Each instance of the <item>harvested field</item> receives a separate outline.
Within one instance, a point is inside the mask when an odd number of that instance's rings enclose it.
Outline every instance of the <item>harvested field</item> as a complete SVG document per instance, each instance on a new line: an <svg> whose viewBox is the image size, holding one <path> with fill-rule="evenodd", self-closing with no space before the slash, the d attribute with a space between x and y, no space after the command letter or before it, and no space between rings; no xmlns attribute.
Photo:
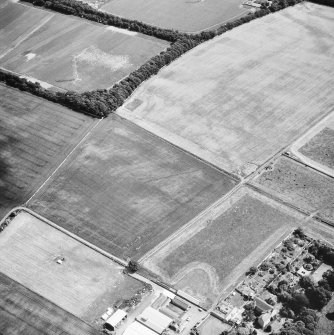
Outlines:
<svg viewBox="0 0 334 335"><path fill-rule="evenodd" d="M37 8L33 8L17 3L9 3L0 10L0 15L5 18L3 25L2 38L7 44L14 43L12 34L19 36L19 42L0 59L0 65L7 69L61 88L80 92L102 88L108 88L140 66L147 60L167 47L168 43L154 38L107 26L97 24L78 18L45 11ZM25 11L29 13L33 11L38 15L45 14L37 24L33 25ZM20 32L25 26L32 31ZM17 33L15 25L18 20L20 22Z"/></svg>
<svg viewBox="0 0 334 335"><path fill-rule="evenodd" d="M28 205L39 213L65 228L73 232L103 249L124 259L131 257L139 257L152 248L236 185L236 181L140 128L116 116L111 116L100 124L76 152L62 170Z"/></svg>
<svg viewBox="0 0 334 335"><path fill-rule="evenodd" d="M101 333L71 314L61 309L61 308L16 282L0 272L0 333L3 335L61 335L65 334L74 335L97 335Z"/></svg>
<svg viewBox="0 0 334 335"><path fill-rule="evenodd" d="M315 168L316 169L334 177L334 112L320 122L302 137L293 144L290 149L291 153L298 159Z"/></svg>
<svg viewBox="0 0 334 335"><path fill-rule="evenodd" d="M205 1L201 0L187 1L171 0L167 1L163 0L141 0L137 1L127 0L115 0L108 1L103 5L101 9L116 15L145 22L160 27L173 29L188 32L196 32L217 26L228 20L244 15L250 11L242 6L243 0L215 0ZM92 2L92 0L87 1Z"/></svg>
<svg viewBox="0 0 334 335"><path fill-rule="evenodd" d="M301 209L311 213L314 213L322 218L330 221L334 223L334 179L318 172L308 167L289 158L282 156L268 170L264 170L264 172L254 180L254 183L264 189L268 192Z"/></svg>
<svg viewBox="0 0 334 335"><path fill-rule="evenodd" d="M29 94L4 86L0 84L0 94L1 98L0 105L0 219L13 207L24 203L47 178L73 148L84 136L93 125L95 121L90 117L74 112L59 105L53 104Z"/></svg>
<svg viewBox="0 0 334 335"><path fill-rule="evenodd" d="M334 91L334 68L333 64L334 52L334 8L322 6L306 2L266 16L243 25L193 49L142 85L123 108L119 109L119 114L167 140L213 164L236 174L248 175L273 155L289 144L333 109Z"/></svg>
<svg viewBox="0 0 334 335"><path fill-rule="evenodd" d="M142 283L122 273L123 268L105 256L101 254L26 212L21 212L0 235L0 264L1 272L65 310L75 315L84 321L92 323L101 317L107 308L111 306L120 298L126 299L132 297L138 289L143 287ZM65 261L60 265L54 260L58 257L65 257Z"/></svg>
<svg viewBox="0 0 334 335"><path fill-rule="evenodd" d="M212 316L209 316L207 320L199 327L199 334L202 335L221 335L223 331L227 331L231 329L231 326L227 324Z"/></svg>
<svg viewBox="0 0 334 335"><path fill-rule="evenodd" d="M237 283L239 278L254 264L258 264L280 241L293 227L303 225L303 217L246 188L242 188L225 201L213 216L211 221L206 221L188 229L178 236L170 243L160 250L143 264L163 277L166 281L187 292L191 295L201 300L204 304L209 305L221 294L222 290ZM202 281L202 286L197 282Z"/></svg>

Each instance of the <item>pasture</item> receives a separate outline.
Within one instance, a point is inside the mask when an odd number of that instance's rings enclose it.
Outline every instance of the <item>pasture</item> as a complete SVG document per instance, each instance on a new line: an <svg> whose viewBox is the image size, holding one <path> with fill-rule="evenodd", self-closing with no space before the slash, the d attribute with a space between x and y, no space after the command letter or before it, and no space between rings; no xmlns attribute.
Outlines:
<svg viewBox="0 0 334 335"><path fill-rule="evenodd" d="M181 289L202 301L205 305L210 306L226 288L237 283L239 278L253 265L257 265L280 241L292 228L303 224L301 216L258 194L247 188L241 188L228 199L213 213L212 220L207 220L187 229L170 243L162 248L142 264L162 276L164 280L174 285L177 289Z"/></svg>
<svg viewBox="0 0 334 335"><path fill-rule="evenodd" d="M133 124L121 119L117 115L113 115L99 124L66 164L32 200L28 205L37 212L63 227L105 250L123 259L130 257L138 258L183 225L213 202L233 188L237 182L228 176L198 160Z"/></svg>
<svg viewBox="0 0 334 335"><path fill-rule="evenodd" d="M333 109L334 64L334 8L322 6L306 2L250 22L198 46L159 72L158 75L142 84L126 105L118 110L119 114L176 145L227 171L243 176L248 175L273 155L289 144Z"/></svg>
<svg viewBox="0 0 334 335"><path fill-rule="evenodd" d="M13 207L24 203L34 192L40 186L93 125L95 121L90 117L74 112L59 105L50 103L45 100L0 84L0 91L0 214L0 218Z"/></svg>
<svg viewBox="0 0 334 335"><path fill-rule="evenodd" d="M325 173L334 177L334 113L332 113L327 117L325 118L299 139L291 146L290 150L293 155L303 162Z"/></svg>
<svg viewBox="0 0 334 335"><path fill-rule="evenodd" d="M66 334L75 335L97 335L102 334L73 315L63 310L59 307L5 275L0 272L0 333L3 335L58 335Z"/></svg>
<svg viewBox="0 0 334 335"><path fill-rule="evenodd" d="M20 212L0 235L0 264L1 272L65 310L85 321L93 324L104 313L107 308L112 306L120 298L124 299L131 298L137 290L143 287L142 283L128 276L123 274L123 267L115 263L110 259L26 212ZM56 257L64 257L65 261L61 264L56 263Z"/></svg>
<svg viewBox="0 0 334 335"><path fill-rule="evenodd" d="M256 185L279 198L301 209L319 216L334 223L334 182L333 178L327 176L289 158L282 156L274 163L270 169L264 171L253 181Z"/></svg>
<svg viewBox="0 0 334 335"><path fill-rule="evenodd" d="M216 0L204 1L198 0L190 1L168 0L170 1L160 0L141 0L137 1L127 0L114 0L108 1L102 5L101 10L106 11L119 16L140 21L163 28L167 28L193 33L212 28L219 25L228 20L239 17L246 14L249 10L242 6L243 0ZM92 2L92 0L87 1Z"/></svg>
<svg viewBox="0 0 334 335"><path fill-rule="evenodd" d="M76 91L80 92L110 87L137 68L150 58L166 48L168 43L154 38L124 30L98 24L75 17L49 12L17 3L10 3L0 9L0 17L4 18L1 37L10 46L13 42L15 46L3 52L3 56L0 60L0 65L4 68L41 81L63 89ZM34 20L30 21L25 11L35 13L43 18L34 24ZM12 36L19 36L19 42L15 43ZM16 29L16 21L21 22Z"/></svg>

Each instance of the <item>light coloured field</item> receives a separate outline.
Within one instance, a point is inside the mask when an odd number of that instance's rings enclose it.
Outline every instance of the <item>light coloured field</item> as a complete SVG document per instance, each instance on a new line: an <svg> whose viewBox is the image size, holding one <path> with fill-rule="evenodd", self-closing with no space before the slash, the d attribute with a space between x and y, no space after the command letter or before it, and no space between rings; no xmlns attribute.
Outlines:
<svg viewBox="0 0 334 335"><path fill-rule="evenodd" d="M121 258L140 257L186 223L212 203L232 189L238 183L228 176L196 159L155 136L116 115L104 120L98 126L61 169L29 204L34 210L58 224L105 250Z"/></svg>
<svg viewBox="0 0 334 335"><path fill-rule="evenodd" d="M334 112L320 122L292 145L290 149L291 153L303 162L333 177L334 177Z"/></svg>
<svg viewBox="0 0 334 335"><path fill-rule="evenodd" d="M1 272L69 312L88 322L93 322L102 315L106 308L111 306L120 298L129 298L142 286L140 282L122 274L123 268L106 257L33 216L25 212L21 212L0 235L0 266ZM54 261L57 256L65 257L65 262L60 265Z"/></svg>
<svg viewBox="0 0 334 335"><path fill-rule="evenodd" d="M119 110L119 114L169 141L214 164L231 172L242 175L248 175L275 153L289 144L325 115L333 109L334 60L334 8L326 7L306 2L254 21L239 27L197 47L163 70L155 77L143 84L132 97L127 105Z"/></svg>
<svg viewBox="0 0 334 335"><path fill-rule="evenodd" d="M141 21L160 27L173 29L188 32L197 32L221 24L226 21L243 15L250 11L242 6L243 0L192 0L188 1L170 0L116 0L112 0L103 5L101 9L108 12L124 17ZM95 4L95 1L89 0L91 3Z"/></svg>
<svg viewBox="0 0 334 335"><path fill-rule="evenodd" d="M0 60L0 65L7 69L48 83L60 88L82 92L102 88L108 88L140 66L147 60L167 47L168 43L157 39L115 28L96 24L92 22L71 16L63 15L25 6L19 3L10 3L0 9L0 15L4 20L2 24L1 39L9 45L3 52L3 56ZM43 18L36 22L29 17L35 13ZM19 37L19 43L13 39L13 35ZM13 48L9 47L14 44Z"/></svg>
<svg viewBox="0 0 334 335"><path fill-rule="evenodd" d="M13 207L23 204L36 191L90 129L96 121L89 117L32 95L0 84L0 206L0 219Z"/></svg>

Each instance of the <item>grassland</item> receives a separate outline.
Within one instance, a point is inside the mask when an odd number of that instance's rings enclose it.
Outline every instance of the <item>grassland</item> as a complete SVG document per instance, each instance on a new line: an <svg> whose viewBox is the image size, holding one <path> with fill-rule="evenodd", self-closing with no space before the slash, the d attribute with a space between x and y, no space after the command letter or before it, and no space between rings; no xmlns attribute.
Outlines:
<svg viewBox="0 0 334 335"><path fill-rule="evenodd" d="M20 205L27 200L80 140L94 123L92 118L74 112L58 105L52 104L36 97L5 86L0 85L0 93L1 97L0 106L0 218L14 206Z"/></svg>
<svg viewBox="0 0 334 335"><path fill-rule="evenodd" d="M241 26L195 48L163 70L155 77L143 84L132 97L124 108L119 110L119 114L171 142L228 171L243 175L248 175L275 153L289 144L330 111L333 107L334 68L332 62L334 51L334 9L309 3L303 3Z"/></svg>
<svg viewBox="0 0 334 335"><path fill-rule="evenodd" d="M0 333L3 335L57 335L67 334L72 335L97 335L101 333L86 323L35 293L5 275L0 272Z"/></svg>
<svg viewBox="0 0 334 335"><path fill-rule="evenodd" d="M198 32L220 24L233 18L246 14L248 10L242 6L243 1L239 0L220 0L202 1L198 0L190 1L185 1L171 0L167 1L161 0L142 0L134 2L130 0L113 0L103 5L101 9L116 15L145 22L160 27L174 29L186 32Z"/></svg>
<svg viewBox="0 0 334 335"><path fill-rule="evenodd" d="M237 283L238 278L251 266L261 261L266 255L292 227L302 225L302 218L291 212L246 188L242 188L225 202L221 206L213 216L213 219L189 228L180 235L171 243L160 250L143 264L158 273L168 282L198 298L209 306L229 285Z"/></svg>
<svg viewBox="0 0 334 335"><path fill-rule="evenodd" d="M206 207L231 189L237 183L226 175L185 153L136 126L121 119L116 115L103 121L86 140L62 169L29 204L31 208L44 216L105 250L125 259L129 257L139 257L156 245Z"/></svg>
<svg viewBox="0 0 334 335"><path fill-rule="evenodd" d="M3 19L2 38L7 45L13 44L13 35L18 36L19 42L15 43L15 47L5 51L0 59L0 65L7 69L42 81L57 87L80 92L102 88L108 88L141 65L150 58L166 48L168 44L157 39L115 28L92 23L78 18L63 15L25 6L20 3L9 3L0 10L0 14ZM29 20L32 11L42 18L34 24L34 20ZM20 22L16 31L16 21Z"/></svg>
<svg viewBox="0 0 334 335"><path fill-rule="evenodd" d="M231 328L231 326L230 326L216 318L212 316L208 316L210 317L199 327L199 334L202 335L221 335L223 331L232 329Z"/></svg>
<svg viewBox="0 0 334 335"><path fill-rule="evenodd" d="M100 318L107 308L111 306L120 298L124 299L131 298L137 290L143 287L142 283L123 274L123 268L101 254L26 212L21 212L0 235L0 264L1 272L69 312L83 320L91 323ZM54 260L57 256L65 257L65 262L60 265Z"/></svg>
<svg viewBox="0 0 334 335"><path fill-rule="evenodd" d="M260 176L255 179L255 184L285 201L290 203L299 208L308 212L313 213L321 217L334 223L334 179L318 172L304 165L286 157L281 157L273 164L272 168L264 171Z"/></svg>

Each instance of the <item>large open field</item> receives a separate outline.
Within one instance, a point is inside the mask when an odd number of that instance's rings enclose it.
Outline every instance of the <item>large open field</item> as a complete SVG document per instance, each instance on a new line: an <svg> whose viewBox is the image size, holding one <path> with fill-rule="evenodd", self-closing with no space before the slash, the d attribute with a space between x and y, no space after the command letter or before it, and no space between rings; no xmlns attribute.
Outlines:
<svg viewBox="0 0 334 335"><path fill-rule="evenodd" d="M293 227L304 226L304 221L303 217L256 193L246 188L242 188L228 198L213 215L212 220L207 220L187 229L143 263L147 267L159 274L168 282L198 298L204 303L210 305L228 286L238 283L238 278L246 272L249 267L260 262L280 241Z"/></svg>
<svg viewBox="0 0 334 335"><path fill-rule="evenodd" d="M229 191L237 183L226 175L174 147L142 129L116 116L111 116L99 125L63 168L29 204L35 211L102 248L122 258L139 257L149 250L187 222L202 210Z"/></svg>
<svg viewBox="0 0 334 335"><path fill-rule="evenodd" d="M0 266L1 272L64 309L87 322L93 323L97 319L105 312L106 308L112 306L120 298L126 299L132 297L138 289L143 287L142 283L122 273L123 268L105 256L101 254L26 212L21 212L0 235ZM55 257L65 257L64 263L60 265L56 263Z"/></svg>
<svg viewBox="0 0 334 335"><path fill-rule="evenodd" d="M0 218L14 206L24 203L45 180L93 125L95 121L89 117L36 97L5 86L0 85L0 206Z"/></svg>
<svg viewBox="0 0 334 335"><path fill-rule="evenodd" d="M96 335L100 334L99 332L73 315L61 309L61 308L16 282L4 274L0 273L0 331L1 335L61 335L65 334L74 335Z"/></svg>
<svg viewBox="0 0 334 335"><path fill-rule="evenodd" d="M119 29L96 24L79 18L54 13L8 1L6 6L0 7L1 31L1 41L5 41L0 60L0 65L5 68L37 79L57 87L81 92L102 88L108 88L141 65L147 60L167 47L168 43L157 39ZM40 18L36 21L35 16Z"/></svg>
<svg viewBox="0 0 334 335"><path fill-rule="evenodd" d="M119 110L119 114L175 144L226 170L243 175L248 175L275 153L289 144L323 116L333 110L334 92L334 68L333 64L334 52L334 8L317 5L306 2L243 25L195 48L163 70L155 77L143 84L132 97L127 105Z"/></svg>
<svg viewBox="0 0 334 335"><path fill-rule="evenodd" d="M315 170L293 160L282 156L274 163L270 169L266 170L254 180L255 184L263 188L270 193L299 208L315 214L334 223L334 179L316 171Z"/></svg>
<svg viewBox="0 0 334 335"><path fill-rule="evenodd" d="M325 173L334 177L334 112L316 125L309 131L292 145L290 149L291 153L303 162Z"/></svg>
<svg viewBox="0 0 334 335"><path fill-rule="evenodd" d="M196 32L207 29L211 27L216 26L234 18L245 14L249 11L242 6L243 0L212 0L208 1L194 0L189 1L171 0L141 0L137 1L129 0L112 0L105 3L100 9L124 17L141 21L161 27L166 28L174 29L187 32ZM91 0L85 2L96 2Z"/></svg>

